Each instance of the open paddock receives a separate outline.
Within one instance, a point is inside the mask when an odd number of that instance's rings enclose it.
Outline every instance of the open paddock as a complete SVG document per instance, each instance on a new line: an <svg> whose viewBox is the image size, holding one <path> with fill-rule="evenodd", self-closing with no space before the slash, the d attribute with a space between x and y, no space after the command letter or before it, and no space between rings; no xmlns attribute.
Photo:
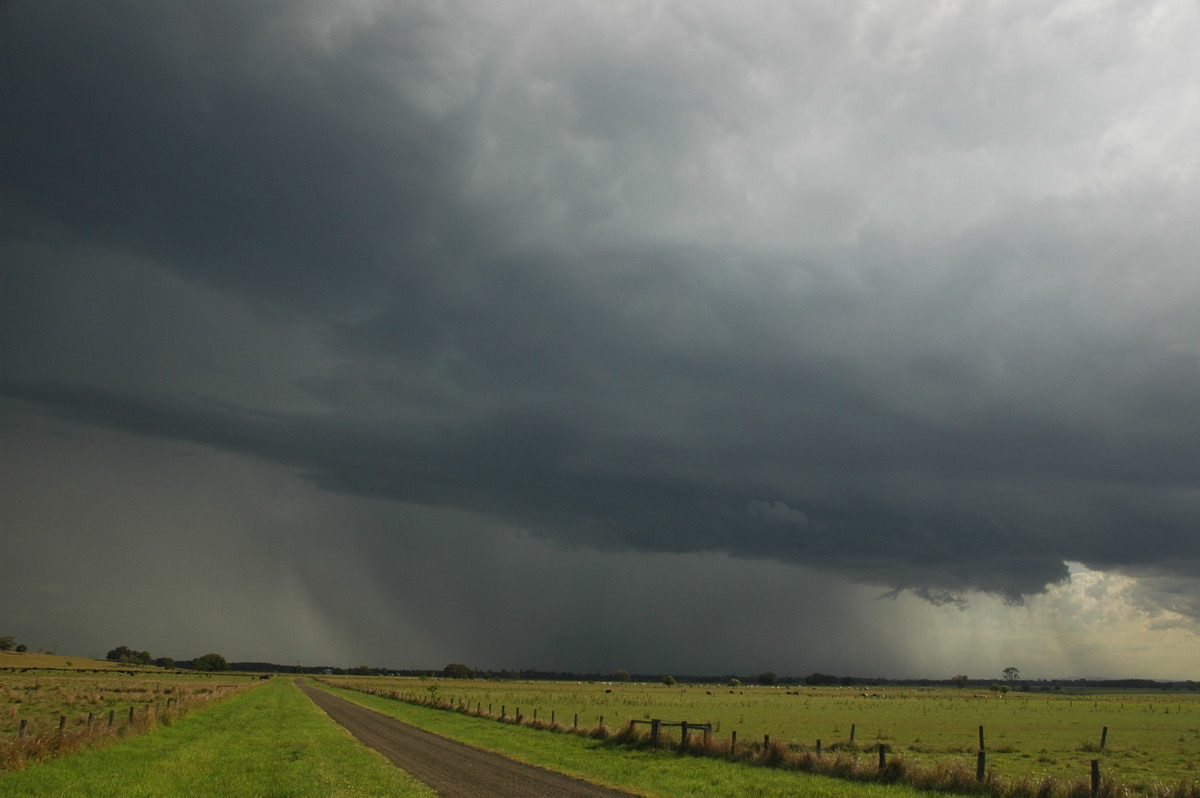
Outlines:
<svg viewBox="0 0 1200 798"><path fill-rule="evenodd" d="M800 750L840 751L873 758L882 743L889 754L917 764L960 763L974 770L982 725L987 769L1004 778L1077 780L1088 776L1091 760L1100 760L1102 773L1147 794L1158 784L1200 780L1200 693L1124 690L1096 692L1011 692L1004 696L971 688L855 688L692 684L596 683L350 676L337 676L328 681L419 698L436 699L499 716L516 717L592 727L601 722L615 730L630 720L662 720L712 724L714 739L754 743L766 736Z"/></svg>
<svg viewBox="0 0 1200 798"><path fill-rule="evenodd" d="M185 671L141 670L70 670L29 668L0 670L0 737L20 734L23 721L26 735L42 734L58 729L63 717L67 730L87 726L89 714L95 723L106 723L110 712L117 717L126 716L131 707L143 711L148 707L160 708L201 697L207 698L254 682L257 677L232 674L209 674Z"/></svg>

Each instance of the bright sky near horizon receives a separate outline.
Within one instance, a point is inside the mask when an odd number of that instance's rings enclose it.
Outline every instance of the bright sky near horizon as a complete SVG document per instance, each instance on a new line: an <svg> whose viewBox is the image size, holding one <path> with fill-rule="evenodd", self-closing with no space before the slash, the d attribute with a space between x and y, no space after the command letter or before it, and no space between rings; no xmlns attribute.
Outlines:
<svg viewBox="0 0 1200 798"><path fill-rule="evenodd" d="M231 0L0 1L0 634L81 656L123 645L181 659L216 650L231 660L390 666L660 672L988 678L1013 665L1025 675L1200 679L1200 47L1200 8L1193 2L575 2Z"/></svg>

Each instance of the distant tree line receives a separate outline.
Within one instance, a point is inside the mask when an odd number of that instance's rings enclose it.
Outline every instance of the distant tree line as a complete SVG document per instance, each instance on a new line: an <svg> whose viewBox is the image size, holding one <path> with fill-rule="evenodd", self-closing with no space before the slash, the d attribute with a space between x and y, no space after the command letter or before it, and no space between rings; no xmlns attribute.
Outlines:
<svg viewBox="0 0 1200 798"><path fill-rule="evenodd" d="M121 645L109 651L106 655L107 660L124 664L140 666L155 666L167 669L173 669L178 667L209 672L228 671L230 667L223 655L212 653L206 654L189 661L177 661L170 657L162 657L154 658L149 651L137 651L125 645Z"/></svg>

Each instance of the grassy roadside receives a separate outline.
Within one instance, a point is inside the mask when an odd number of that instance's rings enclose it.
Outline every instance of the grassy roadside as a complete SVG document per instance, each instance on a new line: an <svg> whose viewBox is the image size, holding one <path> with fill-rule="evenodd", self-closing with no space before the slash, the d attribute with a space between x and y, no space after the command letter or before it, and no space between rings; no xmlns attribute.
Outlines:
<svg viewBox="0 0 1200 798"><path fill-rule="evenodd" d="M434 796L432 791L353 739L345 730L333 723L284 676L158 730L105 749L77 754L25 770L0 775L0 796L130 796L203 795L242 796Z"/></svg>
<svg viewBox="0 0 1200 798"><path fill-rule="evenodd" d="M930 793L903 786L854 783L801 773L772 770L723 761L643 751L606 748L594 740L567 734L556 734L408 704L334 687L331 692L418 727L529 763L569 774L619 789L662 798L705 796L712 798L736 798L740 796L792 796L800 794L814 798L917 798L924 795L946 798L946 793Z"/></svg>

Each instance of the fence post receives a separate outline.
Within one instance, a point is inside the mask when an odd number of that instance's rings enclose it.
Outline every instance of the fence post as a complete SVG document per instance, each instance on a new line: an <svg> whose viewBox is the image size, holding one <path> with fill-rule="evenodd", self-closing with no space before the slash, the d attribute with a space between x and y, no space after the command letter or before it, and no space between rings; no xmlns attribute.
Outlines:
<svg viewBox="0 0 1200 798"><path fill-rule="evenodd" d="M884 770L886 766L886 746L884 743L880 743L878 747L879 765L879 770Z"/></svg>
<svg viewBox="0 0 1200 798"><path fill-rule="evenodd" d="M1101 739L1100 744L1100 749L1102 750L1105 748L1108 731L1108 726L1103 727Z"/></svg>
<svg viewBox="0 0 1200 798"><path fill-rule="evenodd" d="M573 724L573 728L578 728L578 713L574 714Z"/></svg>
<svg viewBox="0 0 1200 798"><path fill-rule="evenodd" d="M737 729L731 731L730 748L731 754L735 751L737 743Z"/></svg>
<svg viewBox="0 0 1200 798"><path fill-rule="evenodd" d="M87 727L89 730L92 728L94 720L94 712L88 712Z"/></svg>
<svg viewBox="0 0 1200 798"><path fill-rule="evenodd" d="M977 755L977 760L976 777L978 782L983 782L985 777L986 765L986 751L980 750Z"/></svg>
<svg viewBox="0 0 1200 798"><path fill-rule="evenodd" d="M661 719L652 719L651 723L650 744L653 749L658 749L660 742Z"/></svg>
<svg viewBox="0 0 1200 798"><path fill-rule="evenodd" d="M856 725L852 723L850 732L850 736L849 740L851 744L855 742Z"/></svg>
<svg viewBox="0 0 1200 798"><path fill-rule="evenodd" d="M18 736L20 738L26 737L27 731L28 719L21 719L20 724Z"/></svg>
<svg viewBox="0 0 1200 798"><path fill-rule="evenodd" d="M984 726L980 725L978 730L979 738L979 748L981 751L985 749L985 743Z"/></svg>
<svg viewBox="0 0 1200 798"><path fill-rule="evenodd" d="M770 734L764 734L763 743L764 750L769 749L770 745Z"/></svg>
<svg viewBox="0 0 1200 798"><path fill-rule="evenodd" d="M822 754L822 742L819 738L816 741L816 756L821 758Z"/></svg>
<svg viewBox="0 0 1200 798"><path fill-rule="evenodd" d="M1100 785L1100 773L1099 760L1094 758L1091 762L1091 793L1094 797L1098 794Z"/></svg>
<svg viewBox="0 0 1200 798"><path fill-rule="evenodd" d="M67 719L65 715L60 715L60 719L58 729L58 733L60 737L63 734L65 729Z"/></svg>
<svg viewBox="0 0 1200 798"><path fill-rule="evenodd" d="M115 720L115 710L110 710L108 717L108 727L113 727Z"/></svg>
<svg viewBox="0 0 1200 798"><path fill-rule="evenodd" d="M556 724L556 710L552 710L551 721L552 725Z"/></svg>
<svg viewBox="0 0 1200 798"><path fill-rule="evenodd" d="M129 721L131 724L134 720L134 716L135 710L133 706L131 706L129 710Z"/></svg>
<svg viewBox="0 0 1200 798"><path fill-rule="evenodd" d="M688 734L689 730L687 721L681 721L681 748L686 748L688 745Z"/></svg>

